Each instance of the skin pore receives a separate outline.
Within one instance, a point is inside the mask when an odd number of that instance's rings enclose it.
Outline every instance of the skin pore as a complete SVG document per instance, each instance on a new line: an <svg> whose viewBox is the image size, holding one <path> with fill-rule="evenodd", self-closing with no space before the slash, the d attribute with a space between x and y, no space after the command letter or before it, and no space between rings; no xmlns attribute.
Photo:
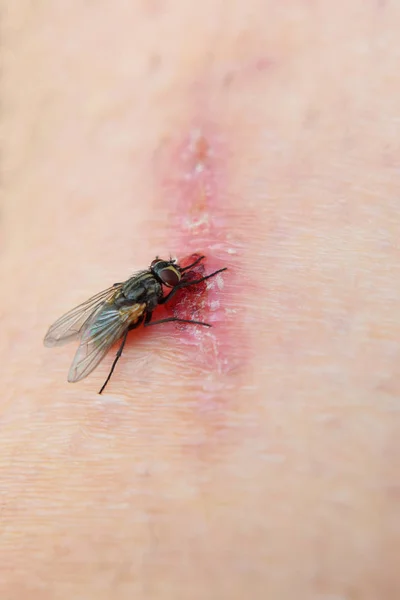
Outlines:
<svg viewBox="0 0 400 600"><path fill-rule="evenodd" d="M398 415L400 347L399 194L400 84L398 74L400 11L399 3L355 0L343 3L263 0L190 2L154 0L57 3L46 0L39 3L12 2L2 16L2 192L0 210L1 339L0 460L0 597L9 600L46 599L257 600L390 600L398 597L399 419ZM204 252L207 272L226 266L230 270L198 295L194 318L213 323L211 331L165 324L132 333L104 396L97 396L115 355L113 350L90 377L74 385L65 381L77 344L50 351L41 344L49 324L76 304L169 253L181 258Z"/></svg>

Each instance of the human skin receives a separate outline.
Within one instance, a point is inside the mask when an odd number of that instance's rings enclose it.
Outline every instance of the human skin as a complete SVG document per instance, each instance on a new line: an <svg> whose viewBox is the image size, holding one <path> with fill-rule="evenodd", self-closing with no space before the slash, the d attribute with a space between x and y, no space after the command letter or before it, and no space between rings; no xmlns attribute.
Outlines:
<svg viewBox="0 0 400 600"><path fill-rule="evenodd" d="M163 2L159 0L55 3L11 3L3 13L1 265L0 536L0 597L9 600L41 599L280 600L390 600L398 597L398 568L400 296L399 252L400 80L400 5L394 2L244 1ZM132 335L104 396L96 395L110 368L113 351L86 380L72 385L65 381L77 344L50 351L41 344L47 328L61 314L93 294L170 252L180 257L204 251L207 271L228 265L229 271L203 295L201 316L215 325L210 332L164 325Z"/></svg>

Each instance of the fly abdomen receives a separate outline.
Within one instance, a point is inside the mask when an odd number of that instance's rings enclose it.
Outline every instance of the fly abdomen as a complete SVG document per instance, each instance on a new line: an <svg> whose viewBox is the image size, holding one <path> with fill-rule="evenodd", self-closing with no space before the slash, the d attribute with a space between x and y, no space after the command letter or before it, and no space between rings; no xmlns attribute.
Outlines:
<svg viewBox="0 0 400 600"><path fill-rule="evenodd" d="M143 274L139 279L128 281L123 291L126 300L130 303L146 303L152 312L159 302L159 298L162 297L162 287L161 285L150 272Z"/></svg>

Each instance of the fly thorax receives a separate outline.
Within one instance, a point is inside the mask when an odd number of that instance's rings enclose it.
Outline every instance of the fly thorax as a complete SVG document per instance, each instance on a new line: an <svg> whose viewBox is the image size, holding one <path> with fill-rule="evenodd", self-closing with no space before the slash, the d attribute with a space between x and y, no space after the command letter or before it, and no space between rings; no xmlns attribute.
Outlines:
<svg viewBox="0 0 400 600"><path fill-rule="evenodd" d="M159 302L159 298L162 297L162 286L151 273L145 273L136 279L132 278L124 288L123 293L125 298L128 303L146 303L149 311L153 311Z"/></svg>
<svg viewBox="0 0 400 600"><path fill-rule="evenodd" d="M147 304L147 309L150 313L156 308L159 302L163 295L162 287L160 283L154 278L149 279L145 282L146 292L146 299L144 300Z"/></svg>

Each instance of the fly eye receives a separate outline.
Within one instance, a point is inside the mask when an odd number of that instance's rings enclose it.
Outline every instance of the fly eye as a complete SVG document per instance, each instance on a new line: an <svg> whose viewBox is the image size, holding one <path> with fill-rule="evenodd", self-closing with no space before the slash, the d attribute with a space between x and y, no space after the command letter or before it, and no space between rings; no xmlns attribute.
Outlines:
<svg viewBox="0 0 400 600"><path fill-rule="evenodd" d="M173 267L169 266L159 271L158 275L161 280L163 284L169 287L175 287L180 282L181 276L179 272Z"/></svg>

